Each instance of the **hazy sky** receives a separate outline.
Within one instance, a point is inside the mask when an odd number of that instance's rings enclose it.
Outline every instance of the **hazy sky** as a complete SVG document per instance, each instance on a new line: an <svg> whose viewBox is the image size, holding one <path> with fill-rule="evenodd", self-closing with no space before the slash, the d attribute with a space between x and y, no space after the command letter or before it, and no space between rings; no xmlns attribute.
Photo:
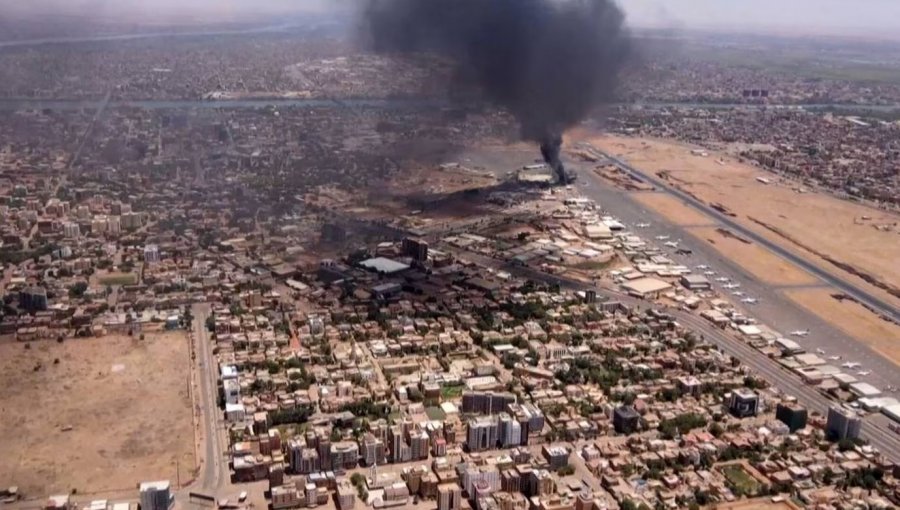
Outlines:
<svg viewBox="0 0 900 510"><path fill-rule="evenodd" d="M900 0L617 0L626 12L631 23L638 26L647 25L681 28L703 27L708 28L801 29L805 32L822 32L900 34ZM184 16L196 19L220 20L299 9L320 8L324 5L345 5L359 3L365 0L0 0L0 18L18 11L65 13L91 13L113 18L129 13L142 19L156 21Z"/></svg>
<svg viewBox="0 0 900 510"><path fill-rule="evenodd" d="M796 28L807 31L848 33L852 32L865 33L870 30L882 33L900 33L900 0L619 0L634 25L659 25L676 27L733 28L737 27L780 30Z"/></svg>

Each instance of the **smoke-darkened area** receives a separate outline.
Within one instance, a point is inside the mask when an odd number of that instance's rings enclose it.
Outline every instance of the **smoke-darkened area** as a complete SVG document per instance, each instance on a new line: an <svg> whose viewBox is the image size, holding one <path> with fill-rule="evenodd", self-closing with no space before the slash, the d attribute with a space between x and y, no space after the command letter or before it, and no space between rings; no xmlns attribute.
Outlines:
<svg viewBox="0 0 900 510"><path fill-rule="evenodd" d="M568 180L559 160L561 135L565 130L583 120L594 107L613 98L620 69L624 66L629 53L629 39L622 12L612 0L371 0L365 13L365 29L375 51L386 53L406 53L433 52L452 59L459 68L458 75L474 84L488 100L512 113L519 120L523 138L540 143L543 156L563 181Z"/></svg>

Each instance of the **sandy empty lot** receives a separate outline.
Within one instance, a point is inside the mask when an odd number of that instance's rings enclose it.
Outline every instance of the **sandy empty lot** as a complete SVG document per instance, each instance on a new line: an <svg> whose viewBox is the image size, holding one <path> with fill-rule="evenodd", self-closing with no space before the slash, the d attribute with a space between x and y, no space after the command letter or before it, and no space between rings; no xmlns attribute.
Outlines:
<svg viewBox="0 0 900 510"><path fill-rule="evenodd" d="M786 295L795 302L833 324L848 335L861 341L896 364L900 364L900 326L884 320L880 318L859 304L849 300L840 301L832 297L833 291L823 289L787 290Z"/></svg>
<svg viewBox="0 0 900 510"><path fill-rule="evenodd" d="M900 228L900 215L894 214L836 198L823 193L799 193L793 190L797 185L788 181L780 182L775 175L741 163L733 158L714 153L706 157L691 155L689 146L675 142L604 135L596 136L588 132L576 131L572 137L577 140L584 140L603 150L621 157L642 170L654 173L667 172L671 183L709 203L721 203L737 216L735 220L800 253L823 268L846 279L899 306L899 299L824 260L821 255L827 255L873 276L890 286L900 289ZM757 176L772 179L772 184L766 185L757 181ZM781 234L775 233L760 222L779 230ZM881 231L878 226L888 227Z"/></svg>
<svg viewBox="0 0 900 510"><path fill-rule="evenodd" d="M677 225L683 226L692 225L710 225L714 223L713 219L691 207L671 195L659 192L636 192L631 195L637 201L663 215Z"/></svg>
<svg viewBox="0 0 900 510"><path fill-rule="evenodd" d="M54 341L32 342L29 350L21 343L3 343L0 347L0 384L4 389L0 404L3 460L0 464L0 486L17 485L24 496L30 498L77 489L79 493L106 492L133 488L141 481L167 479L176 482L176 460L182 482L191 478L194 468L193 428L188 383L190 368L187 339L184 332L147 333L144 341L122 336L68 340L61 344Z"/></svg>
<svg viewBox="0 0 900 510"><path fill-rule="evenodd" d="M719 252L739 265L762 282L773 285L807 285L817 283L817 279L800 268L762 248L756 244L747 244L733 237L729 237L713 227L687 228L687 230L694 236L712 246Z"/></svg>
<svg viewBox="0 0 900 510"><path fill-rule="evenodd" d="M789 500L780 502L772 502L768 496L763 498L759 498L743 500L730 503L723 503L714 506L715 510L799 510L801 507Z"/></svg>

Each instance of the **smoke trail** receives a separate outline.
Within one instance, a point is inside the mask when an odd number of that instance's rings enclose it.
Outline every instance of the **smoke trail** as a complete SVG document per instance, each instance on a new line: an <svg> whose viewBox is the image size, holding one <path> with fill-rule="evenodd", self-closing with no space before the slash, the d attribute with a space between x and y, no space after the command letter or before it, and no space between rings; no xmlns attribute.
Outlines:
<svg viewBox="0 0 900 510"><path fill-rule="evenodd" d="M523 138L540 143L542 154L563 182L568 179L559 159L562 132L585 118L594 106L610 100L616 87L618 74L629 53L629 44L622 13L612 0L370 0L365 18L374 51L390 53L433 52L453 59L459 67L459 74L475 84L488 100L512 113L520 123Z"/></svg>

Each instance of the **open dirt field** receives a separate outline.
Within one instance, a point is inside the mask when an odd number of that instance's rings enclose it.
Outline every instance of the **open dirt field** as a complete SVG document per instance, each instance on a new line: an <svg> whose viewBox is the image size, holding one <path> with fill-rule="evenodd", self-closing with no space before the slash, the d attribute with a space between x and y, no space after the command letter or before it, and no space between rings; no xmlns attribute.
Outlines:
<svg viewBox="0 0 900 510"><path fill-rule="evenodd" d="M861 305L849 300L840 301L832 297L833 291L823 289L789 290L785 294L795 302L833 324L850 336L863 342L896 364L900 364L900 326L881 319Z"/></svg>
<svg viewBox="0 0 900 510"><path fill-rule="evenodd" d="M900 305L900 298L825 260L825 255L869 275L900 292L900 234L900 215L894 214L836 198L823 193L799 193L793 189L798 185L789 181L780 182L777 176L739 162L733 158L712 152L706 157L691 155L690 146L674 142L605 135L597 136L585 131L576 131L571 138L587 141L603 150L621 157L642 170L658 174L664 171L669 182L709 203L720 203L737 216L736 220L804 256L824 269L866 288L896 305ZM756 177L765 177L773 182L768 185L758 182Z"/></svg>
<svg viewBox="0 0 900 510"><path fill-rule="evenodd" d="M710 225L714 223L713 219L688 206L678 199L668 194L656 192L637 192L630 194L634 199L644 205L663 215L677 225L683 226L692 225Z"/></svg>
<svg viewBox="0 0 900 510"><path fill-rule="evenodd" d="M192 418L188 382L190 367L187 339L184 332L147 333L144 341L122 336L68 340L61 344L54 341L32 342L28 350L22 343L11 342L0 344L0 384L4 389L0 402L0 434L3 456L0 466L0 486L17 485L25 497L30 498L76 489L80 494L133 489L141 481L167 479L176 482L176 460L182 483L190 479L195 467Z"/></svg>
<svg viewBox="0 0 900 510"><path fill-rule="evenodd" d="M806 285L816 283L818 280L807 272L761 247L755 244L747 244L735 238L726 235L712 227L688 228L688 230L692 235L712 246L719 252L742 267L761 281L773 285Z"/></svg>
<svg viewBox="0 0 900 510"><path fill-rule="evenodd" d="M723 503L714 506L715 510L799 510L801 507L789 500L778 502L774 502L768 497L763 498L759 498L743 500L731 503Z"/></svg>

